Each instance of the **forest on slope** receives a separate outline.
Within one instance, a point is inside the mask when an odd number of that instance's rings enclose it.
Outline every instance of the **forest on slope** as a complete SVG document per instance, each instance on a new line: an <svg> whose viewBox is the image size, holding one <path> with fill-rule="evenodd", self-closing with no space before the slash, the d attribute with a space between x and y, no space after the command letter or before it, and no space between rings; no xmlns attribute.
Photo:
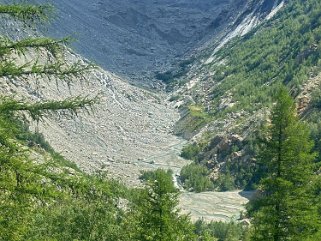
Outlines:
<svg viewBox="0 0 321 241"><path fill-rule="evenodd" d="M182 117L177 126L177 133L192 139L190 144L183 149L182 156L194 160L195 164L185 168L182 179L188 179L186 175L195 176L212 177L204 185L204 189L215 189L228 190L238 188L253 188L260 177L257 167L255 157L258 152L257 138L261 135L268 118L271 108L274 104L276 94L280 84L286 85L297 102L299 116L309 124L312 137L316 143L315 150L319 152L321 131L320 124L320 93L319 88L320 84L321 24L320 20L321 8L319 1L304 1L295 0L287 1L285 6L272 18L263 22L244 36L236 37L229 42L222 48L217 51L212 47L203 50L200 54L196 55L190 66L190 71L182 77L172 80L173 95L172 100L180 104L180 109Z"/></svg>

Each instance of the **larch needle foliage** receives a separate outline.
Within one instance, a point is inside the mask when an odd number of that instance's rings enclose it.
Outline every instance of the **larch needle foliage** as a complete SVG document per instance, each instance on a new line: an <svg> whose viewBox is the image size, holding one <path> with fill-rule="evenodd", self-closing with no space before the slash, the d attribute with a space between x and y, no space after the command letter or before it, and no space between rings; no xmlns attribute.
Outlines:
<svg viewBox="0 0 321 241"><path fill-rule="evenodd" d="M75 113L78 109L90 107L97 100L84 97L78 97L61 100L45 100L37 102L27 102L18 95L7 93L0 93L0 240L25 240L34 220L31 215L37 207L48 205L55 200L64 198L64 194L61 190L70 184L61 182L62 175L47 171L56 169L55 164L42 163L38 163L30 159L30 151L17 137L22 135L23 115L39 121L46 113L67 110ZM74 63L68 63L64 60L62 52L66 48L62 45L67 43L69 39L62 39L58 40L44 37L29 37L17 40L1 35L0 40L0 83L11 80L28 82L29 81L40 81L52 78L63 81L70 81L79 77L91 69L91 65L78 62ZM48 20L52 10L50 6L19 4L8 5L0 4L0 13L8 18L17 19L27 25L41 24ZM27 61L26 55L32 53L33 61Z"/></svg>

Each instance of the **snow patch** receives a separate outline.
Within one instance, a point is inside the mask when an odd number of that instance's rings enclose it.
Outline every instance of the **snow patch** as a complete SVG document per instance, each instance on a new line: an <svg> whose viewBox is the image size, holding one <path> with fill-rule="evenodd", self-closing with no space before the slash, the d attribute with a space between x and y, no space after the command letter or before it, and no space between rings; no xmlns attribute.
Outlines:
<svg viewBox="0 0 321 241"><path fill-rule="evenodd" d="M250 15L249 19L245 19L245 23L243 20L244 23L237 27L239 28L236 29L238 33L238 35L243 36L249 32L260 23L259 19L255 16L251 17Z"/></svg>
<svg viewBox="0 0 321 241"><path fill-rule="evenodd" d="M270 13L267 15L266 20L270 20L274 15L275 17L275 15L285 4L283 0L279 5L275 5Z"/></svg>
<svg viewBox="0 0 321 241"><path fill-rule="evenodd" d="M257 26L260 22L260 21L257 17L252 14L251 14L245 18L232 32L228 33L225 37L220 43L214 50L212 54L205 62L205 64L209 64L213 62L215 58L214 56L217 52L220 49L232 39L237 36L243 36L249 32L252 29Z"/></svg>
<svg viewBox="0 0 321 241"><path fill-rule="evenodd" d="M255 15L255 10L245 18L244 19L234 30L230 32L224 37L220 43L214 50L212 54L205 62L205 64L211 64L215 59L215 55L219 49L220 49L225 45L232 39L237 36L243 36L249 32L259 24L261 23L261 21L259 17ZM276 2L272 9L270 13L265 17L265 20L268 20L272 18L278 11L284 7L285 3L283 0L282 2L278 4Z"/></svg>
<svg viewBox="0 0 321 241"><path fill-rule="evenodd" d="M215 59L213 55L212 56L208 58L205 62L205 64L209 64L213 62L214 60Z"/></svg>

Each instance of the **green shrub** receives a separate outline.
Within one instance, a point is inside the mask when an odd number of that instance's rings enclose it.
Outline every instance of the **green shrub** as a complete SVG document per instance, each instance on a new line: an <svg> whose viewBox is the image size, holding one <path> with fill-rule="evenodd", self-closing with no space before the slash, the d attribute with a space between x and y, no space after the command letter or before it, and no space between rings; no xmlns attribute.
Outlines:
<svg viewBox="0 0 321 241"><path fill-rule="evenodd" d="M224 173L220 174L219 178L215 181L216 186L218 187L220 191L229 191L234 190L236 189L235 180L231 175L229 172L225 174Z"/></svg>
<svg viewBox="0 0 321 241"><path fill-rule="evenodd" d="M182 149L181 156L182 157L189 160L194 160L198 157L197 156L201 150L200 146L196 143L191 144L187 145Z"/></svg>
<svg viewBox="0 0 321 241"><path fill-rule="evenodd" d="M145 181L152 181L157 179L157 172L155 171L141 171L141 175L140 175L139 179ZM169 170L166 171L166 173L170 178L170 180L173 174L173 171L169 169ZM160 168L159 171L161 170Z"/></svg>
<svg viewBox="0 0 321 241"><path fill-rule="evenodd" d="M233 222L228 223L222 222L214 222L206 223L202 220L198 220L195 224L196 232L199 237L203 237L205 236L213 238L218 241L238 241L240 240L245 241L249 240L249 232L248 228L241 224ZM213 240L211 239L206 239L209 240Z"/></svg>
<svg viewBox="0 0 321 241"><path fill-rule="evenodd" d="M193 163L191 164L183 167L180 174L181 176L181 181L182 181L185 188L190 189L190 187L193 191L198 192L213 190L214 187L212 182L208 177L209 172L207 168L198 164Z"/></svg>

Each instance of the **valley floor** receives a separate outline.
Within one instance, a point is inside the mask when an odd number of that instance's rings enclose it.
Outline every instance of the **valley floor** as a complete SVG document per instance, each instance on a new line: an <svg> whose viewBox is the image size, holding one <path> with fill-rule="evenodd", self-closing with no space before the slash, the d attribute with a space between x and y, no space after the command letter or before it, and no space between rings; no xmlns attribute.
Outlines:
<svg viewBox="0 0 321 241"><path fill-rule="evenodd" d="M253 192L233 191L229 192L207 192L199 193L183 192L180 197L180 207L183 213L187 214L190 213L192 221L196 221L199 219L201 219L208 222L213 221L220 221L227 222L233 220L237 220L242 212L245 212L245 205L253 194Z"/></svg>
<svg viewBox="0 0 321 241"><path fill-rule="evenodd" d="M64 116L48 118L44 123L39 123L38 128L53 147L65 157L77 163L83 170L91 172L98 169L106 170L110 177L121 181L128 185L133 186L141 185L139 178L141 170L154 170L158 168L167 169L172 169L177 179L182 167L190 162L181 158L179 155L186 141L174 135L172 129L175 123L179 118L179 112L168 102L166 94L155 94L130 85L111 74L101 70L96 73L96 77L83 86L73 86L77 94L93 89L99 89L102 96L100 105L96 106L92 114L80 113L74 118ZM193 220L200 218L207 220L220 220L227 221L233 217L237 217L244 209L243 204L247 202L247 198L241 196L238 192L220 193L213 192L203 193L189 193L182 191L180 208L186 213L190 212ZM68 95L68 90L60 87L57 95ZM55 95L57 88L53 85L51 89L47 87L49 95Z"/></svg>

